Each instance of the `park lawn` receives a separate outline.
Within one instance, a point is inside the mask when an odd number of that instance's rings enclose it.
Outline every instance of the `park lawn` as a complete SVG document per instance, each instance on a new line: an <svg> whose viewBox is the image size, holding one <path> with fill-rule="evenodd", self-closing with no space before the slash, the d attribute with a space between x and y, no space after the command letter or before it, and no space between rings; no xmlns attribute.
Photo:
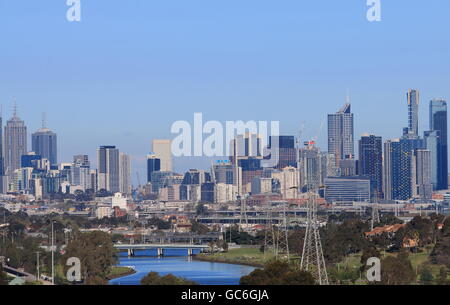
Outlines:
<svg viewBox="0 0 450 305"><path fill-rule="evenodd" d="M197 256L198 259L208 261L220 262L229 263L250 265L257 266L262 266L268 261L275 256L272 254L267 254L265 257L264 253L259 250L259 248L247 248L243 247L241 248L231 249L227 252L219 253L211 253L213 254L204 253Z"/></svg>

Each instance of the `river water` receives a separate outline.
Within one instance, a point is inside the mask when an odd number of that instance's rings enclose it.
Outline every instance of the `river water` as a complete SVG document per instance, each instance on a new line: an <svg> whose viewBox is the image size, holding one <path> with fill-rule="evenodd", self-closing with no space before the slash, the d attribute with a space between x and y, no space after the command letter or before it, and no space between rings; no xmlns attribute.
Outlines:
<svg viewBox="0 0 450 305"><path fill-rule="evenodd" d="M135 256L129 258L125 252L120 254L118 266L124 266L133 267L137 273L130 275L115 279L110 281L110 285L139 285L141 279L150 272L154 271L163 276L170 273L176 276L185 278L196 282L201 285L238 285L241 277L252 272L255 268L249 266L198 261L186 256L187 249L171 249L165 251L164 257L160 258L156 257L156 250L150 250L136 251Z"/></svg>

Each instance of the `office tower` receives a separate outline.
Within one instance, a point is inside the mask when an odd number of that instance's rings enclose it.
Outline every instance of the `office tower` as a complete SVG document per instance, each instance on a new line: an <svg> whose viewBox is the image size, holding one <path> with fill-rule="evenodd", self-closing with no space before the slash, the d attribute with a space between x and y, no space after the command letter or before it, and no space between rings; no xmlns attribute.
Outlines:
<svg viewBox="0 0 450 305"><path fill-rule="evenodd" d="M152 173L161 170L161 159L157 158L154 154L151 154L147 156L147 182L151 182Z"/></svg>
<svg viewBox="0 0 450 305"><path fill-rule="evenodd" d="M440 134L440 130L434 131L424 131L424 135L426 147L430 152L431 164L431 183L433 186L433 190L437 190L439 186L439 174L438 170L439 154Z"/></svg>
<svg viewBox="0 0 450 305"><path fill-rule="evenodd" d="M384 175L383 180L384 186L383 191L386 200L409 200L412 196L412 152L413 150L411 142L405 139L394 139L392 140L386 140L384 147L384 162L383 173Z"/></svg>
<svg viewBox="0 0 450 305"><path fill-rule="evenodd" d="M80 186L83 191L90 189L95 190L92 179L93 179L90 167L90 163L87 155L77 155L73 157L73 164L71 165L70 176L69 180L70 184L76 186Z"/></svg>
<svg viewBox="0 0 450 305"><path fill-rule="evenodd" d="M38 168L36 161L40 160L43 158L39 155L38 155L34 152L30 152L25 155L22 155L21 158L21 168Z"/></svg>
<svg viewBox="0 0 450 305"><path fill-rule="evenodd" d="M416 149L413 153L412 160L413 196L426 200L431 199L432 197L431 171L431 154L430 150L420 149Z"/></svg>
<svg viewBox="0 0 450 305"><path fill-rule="evenodd" d="M20 168L21 156L27 154L27 128L24 122L17 115L17 108L18 107L14 106L14 111L13 116L7 123L4 129L4 133L5 171L6 175L11 175L16 169Z"/></svg>
<svg viewBox="0 0 450 305"><path fill-rule="evenodd" d="M119 182L120 192L127 195L130 195L132 190L131 175L131 157L128 155L124 153L120 153L119 156L119 174L120 180Z"/></svg>
<svg viewBox="0 0 450 305"><path fill-rule="evenodd" d="M274 160L278 160L277 166L274 167L281 170L286 167L297 167L297 154L295 146L295 136L269 136L269 144L268 148L275 150L270 152L272 153L269 157ZM278 145L278 147L274 146Z"/></svg>
<svg viewBox="0 0 450 305"><path fill-rule="evenodd" d="M420 96L419 91L413 89L409 89L407 94L408 114L408 121L407 136L410 138L417 138L419 134L418 131L418 116L419 104Z"/></svg>
<svg viewBox="0 0 450 305"><path fill-rule="evenodd" d="M447 104L445 100L435 99L430 101L429 110L429 115L430 131L439 131L439 136L437 146L437 161L431 166L435 167L436 177L437 180L433 183L434 189L439 190L444 190L448 188L448 161L447 128Z"/></svg>
<svg viewBox="0 0 450 305"><path fill-rule="evenodd" d="M213 177L212 178L213 182L217 183L229 184L233 185L237 187L238 182L242 180L242 168L239 167L236 171L235 165L230 163L229 161L217 161L212 167L212 173Z"/></svg>
<svg viewBox="0 0 450 305"><path fill-rule="evenodd" d="M306 147L299 150L299 163L300 181L300 185L303 189L303 191L311 191L318 190L320 186L322 166L321 168L321 159L320 152L318 148L311 145L306 146Z"/></svg>
<svg viewBox="0 0 450 305"><path fill-rule="evenodd" d="M46 126L45 118L43 118L42 124L42 128L36 132L32 134L32 149L36 154L41 156L41 157L50 161L51 165L56 166L57 164L57 135L49 129Z"/></svg>
<svg viewBox="0 0 450 305"><path fill-rule="evenodd" d="M251 191L252 195L263 194L268 194L273 192L273 180L272 178L254 177L252 180L251 187Z"/></svg>
<svg viewBox="0 0 450 305"><path fill-rule="evenodd" d="M90 163L88 155L75 155L73 158L73 162L74 164L78 164L80 166L90 167Z"/></svg>
<svg viewBox="0 0 450 305"><path fill-rule="evenodd" d="M98 166L98 188L99 190L103 189L109 192L114 193L120 192L120 184L119 161L119 150L114 146L102 146L97 150Z"/></svg>
<svg viewBox="0 0 450 305"><path fill-rule="evenodd" d="M263 140L261 135L247 132L242 135L236 135L235 139L230 141L230 161L235 164L235 156L237 156L237 160L256 159L261 160L263 157Z"/></svg>
<svg viewBox="0 0 450 305"><path fill-rule="evenodd" d="M153 153L156 157L156 158L160 159L160 170L163 171L172 171L172 159L171 144L171 140L167 140L155 139L152 142L152 149Z"/></svg>
<svg viewBox="0 0 450 305"><path fill-rule="evenodd" d="M357 177L329 177L325 179L325 198L327 202L357 201L360 202L369 201L371 197L370 186L370 180L368 179Z"/></svg>
<svg viewBox="0 0 450 305"><path fill-rule="evenodd" d="M210 173L203 170L200 170L192 169L185 173L182 183L184 185L199 185L204 183L211 182L211 177Z"/></svg>
<svg viewBox="0 0 450 305"><path fill-rule="evenodd" d="M363 135L359 141L359 160L358 165L359 175L363 177L369 178L371 180L372 192L373 199L380 199L384 197L382 192L383 184L383 161L382 142L382 138L374 135Z"/></svg>
<svg viewBox="0 0 450 305"><path fill-rule="evenodd" d="M328 115L328 153L335 155L336 161L335 160L337 168L340 164L340 160L351 158L353 158L354 154L354 120L353 113L351 113L351 105L347 102L337 113Z"/></svg>

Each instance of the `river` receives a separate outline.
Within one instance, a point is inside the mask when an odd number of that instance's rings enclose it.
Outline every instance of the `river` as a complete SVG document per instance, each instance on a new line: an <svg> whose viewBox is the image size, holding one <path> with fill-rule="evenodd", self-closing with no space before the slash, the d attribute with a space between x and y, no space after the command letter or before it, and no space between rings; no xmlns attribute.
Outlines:
<svg viewBox="0 0 450 305"><path fill-rule="evenodd" d="M252 272L256 268L249 266L198 261L186 256L187 249L171 249L165 251L164 257L158 258L155 250L148 250L136 251L135 256L131 257L127 257L127 253L120 253L118 266L124 266L133 267L136 273L109 281L111 285L139 285L141 279L150 272L157 272L161 275L166 275L170 273L176 276L185 278L196 282L201 285L238 285L241 277Z"/></svg>

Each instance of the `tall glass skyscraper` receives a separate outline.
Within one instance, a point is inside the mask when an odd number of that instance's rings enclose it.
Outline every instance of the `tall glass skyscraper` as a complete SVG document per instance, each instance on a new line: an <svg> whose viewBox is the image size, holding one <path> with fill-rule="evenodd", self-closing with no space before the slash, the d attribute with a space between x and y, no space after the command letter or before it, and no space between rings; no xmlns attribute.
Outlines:
<svg viewBox="0 0 450 305"><path fill-rule="evenodd" d="M426 148L430 151L431 165L431 182L433 186L433 190L438 188L438 173L439 145L440 131L426 131L425 130L424 135L426 146Z"/></svg>
<svg viewBox="0 0 450 305"><path fill-rule="evenodd" d="M15 106L13 116L7 123L4 129L4 133L5 139L4 138L5 166L5 173L8 175L12 175L15 170L20 168L21 164L21 156L27 154L27 128L24 122L17 115L17 111Z"/></svg>
<svg viewBox="0 0 450 305"><path fill-rule="evenodd" d="M418 116L419 104L420 96L419 91L413 89L409 89L407 94L408 114L408 136L412 138L417 138L419 133L418 132Z"/></svg>
<svg viewBox="0 0 450 305"><path fill-rule="evenodd" d="M152 182L152 173L161 170L161 160L154 155L155 154L151 154L147 156L147 182Z"/></svg>
<svg viewBox="0 0 450 305"><path fill-rule="evenodd" d="M98 164L98 189L104 189L110 192L115 193L120 192L120 181L119 158L119 150L114 146L102 146L97 150Z"/></svg>
<svg viewBox="0 0 450 305"><path fill-rule="evenodd" d="M55 166L58 164L57 159L57 135L45 126L45 120L43 120L43 124L41 129L36 132L32 134L32 149L36 154L40 156L44 159L48 159L50 162L50 164Z"/></svg>
<svg viewBox="0 0 450 305"><path fill-rule="evenodd" d="M363 135L359 141L359 175L365 177L369 178L371 181L371 186L372 190L371 193L374 199L379 199L383 198L383 192L382 188L383 184L382 145L382 138L374 135Z"/></svg>
<svg viewBox="0 0 450 305"><path fill-rule="evenodd" d="M384 147L384 191L385 199L390 200L409 200L412 196L412 159L413 149L411 141L404 139L395 139L386 141Z"/></svg>
<svg viewBox="0 0 450 305"><path fill-rule="evenodd" d="M432 164L434 168L436 179L433 184L436 190L443 190L448 188L448 167L447 124L447 104L445 100L435 99L430 101L429 108L429 115L430 131L438 131L437 147L435 148L437 154L436 158L436 162Z"/></svg>
<svg viewBox="0 0 450 305"><path fill-rule="evenodd" d="M339 166L341 160L348 158L353 158L354 154L354 122L353 113L351 113L351 105L347 103L337 113L328 115L328 153L333 154L336 159L336 166Z"/></svg>

